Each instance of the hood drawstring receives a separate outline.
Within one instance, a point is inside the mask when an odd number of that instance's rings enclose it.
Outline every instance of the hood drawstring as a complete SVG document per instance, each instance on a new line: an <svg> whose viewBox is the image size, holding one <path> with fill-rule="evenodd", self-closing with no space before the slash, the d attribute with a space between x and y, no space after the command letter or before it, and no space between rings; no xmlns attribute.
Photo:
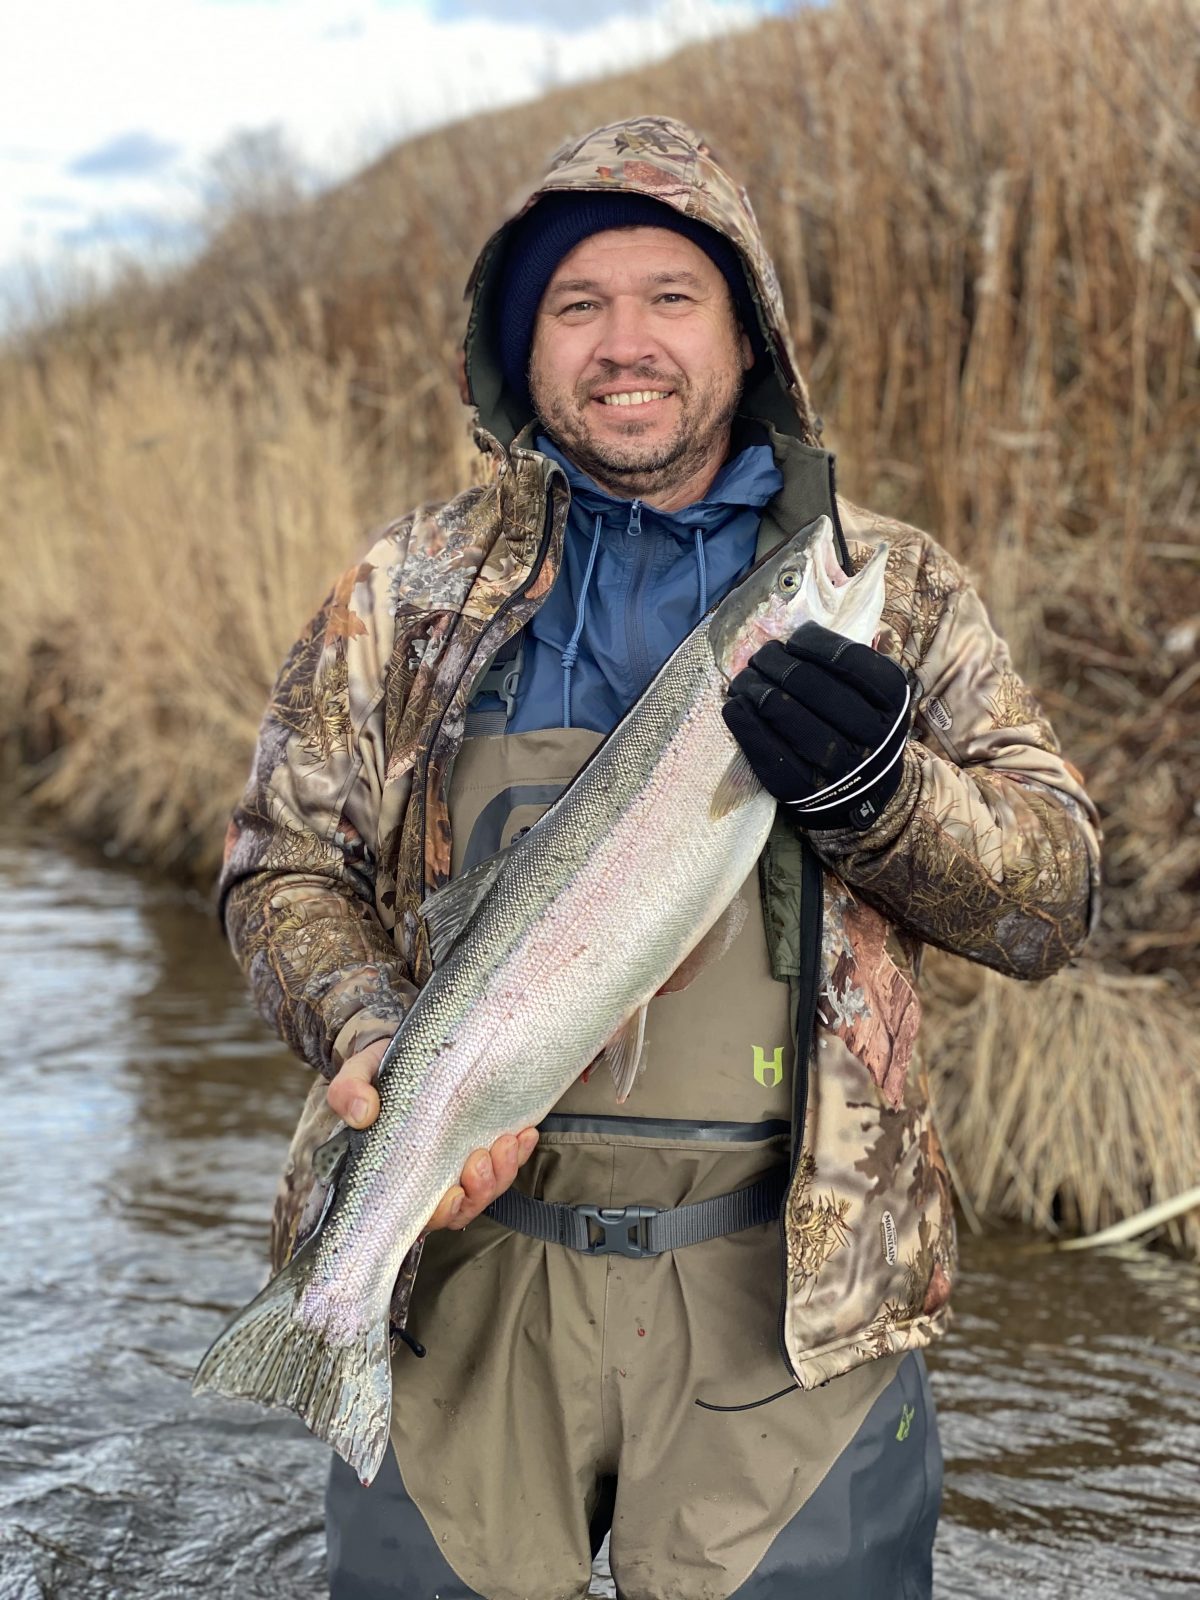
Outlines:
<svg viewBox="0 0 1200 1600"><path fill-rule="evenodd" d="M562 692L563 696L562 724L564 728L571 728L571 675L578 656L579 643L584 625L586 600L596 562L602 531L603 519L601 514L596 513L593 538L577 607L575 626L561 657L563 676Z"/></svg>
<svg viewBox="0 0 1200 1600"><path fill-rule="evenodd" d="M703 618L708 608L706 564L702 529L698 527L693 530L699 587L699 618Z"/></svg>

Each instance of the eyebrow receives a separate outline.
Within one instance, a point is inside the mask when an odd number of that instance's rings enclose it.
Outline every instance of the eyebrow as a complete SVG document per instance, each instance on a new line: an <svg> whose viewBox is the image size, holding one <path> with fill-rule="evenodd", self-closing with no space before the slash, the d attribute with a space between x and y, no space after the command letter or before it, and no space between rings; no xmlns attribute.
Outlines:
<svg viewBox="0 0 1200 1600"><path fill-rule="evenodd" d="M680 284L696 288L703 288L704 284L699 275L687 269L678 269L654 273L643 280L646 285L656 287L672 284ZM598 281L579 278L555 280L549 285L548 293L568 292L573 293L601 291L602 286Z"/></svg>

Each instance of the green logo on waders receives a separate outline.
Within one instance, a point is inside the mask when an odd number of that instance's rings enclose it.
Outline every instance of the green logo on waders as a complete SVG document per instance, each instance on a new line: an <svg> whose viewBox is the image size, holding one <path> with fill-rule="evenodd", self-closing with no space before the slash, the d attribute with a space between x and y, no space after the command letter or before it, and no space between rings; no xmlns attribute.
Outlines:
<svg viewBox="0 0 1200 1600"><path fill-rule="evenodd" d="M902 1415L896 1433L896 1440L903 1442L908 1436L912 1421L915 1415L915 1407L905 1404L902 1408Z"/></svg>
<svg viewBox="0 0 1200 1600"><path fill-rule="evenodd" d="M762 1047L755 1045L753 1049L753 1068L755 1081L766 1087L776 1087L781 1083L783 1076L783 1047L779 1046L775 1050L772 1058L768 1062ZM769 1081L767 1076L769 1071L772 1075Z"/></svg>

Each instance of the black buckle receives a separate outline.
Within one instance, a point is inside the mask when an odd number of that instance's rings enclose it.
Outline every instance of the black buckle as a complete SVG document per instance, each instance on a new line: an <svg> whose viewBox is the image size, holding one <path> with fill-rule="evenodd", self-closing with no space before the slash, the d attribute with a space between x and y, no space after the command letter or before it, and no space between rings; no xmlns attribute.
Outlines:
<svg viewBox="0 0 1200 1600"><path fill-rule="evenodd" d="M494 659L476 688L472 701L488 693L496 693L504 704L506 720L511 718L514 712L516 695L523 667L524 651L523 637L518 636L516 649L513 655L504 660ZM496 655L503 655L504 647Z"/></svg>
<svg viewBox="0 0 1200 1600"><path fill-rule="evenodd" d="M619 1208L604 1208L584 1204L573 1206L573 1210L584 1219L587 1226L588 1242L584 1252L589 1255L617 1254L635 1259L662 1253L647 1246L644 1225L648 1219L659 1214L663 1208L640 1204L629 1205ZM600 1238L592 1239L592 1223L600 1230Z"/></svg>

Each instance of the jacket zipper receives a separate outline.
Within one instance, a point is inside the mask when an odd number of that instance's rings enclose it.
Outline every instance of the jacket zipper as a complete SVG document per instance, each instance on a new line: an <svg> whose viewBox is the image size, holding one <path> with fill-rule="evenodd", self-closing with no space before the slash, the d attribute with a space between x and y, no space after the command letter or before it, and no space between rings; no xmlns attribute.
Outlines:
<svg viewBox="0 0 1200 1600"><path fill-rule="evenodd" d="M792 1129L789 1180L779 1218L782 1259L782 1288L778 1329L779 1346L785 1366L799 1384L799 1376L791 1361L786 1342L786 1322L789 1288L786 1217L787 1203L802 1154L819 986L823 912L823 883L820 863L810 844L802 838L801 910L800 923L800 971L796 980L795 1063L793 1088Z"/></svg>
<svg viewBox="0 0 1200 1600"><path fill-rule="evenodd" d="M808 841L802 837L801 915L800 924L800 971L796 979L797 997L791 1144L789 1182L779 1220L782 1257L782 1287L778 1332L781 1355L789 1372L799 1382L786 1345L786 1320L789 1291L786 1207L803 1150L809 1084L819 990L823 912L823 880L820 862ZM849 574L852 570L846 541L837 506L834 455L828 455L828 479L831 515L841 566Z"/></svg>
<svg viewBox="0 0 1200 1600"><path fill-rule="evenodd" d="M848 574L852 574L848 548L837 505L835 474L835 458L831 453L828 457L828 477L831 519L834 529L839 559L843 569Z"/></svg>
<svg viewBox="0 0 1200 1600"><path fill-rule="evenodd" d="M630 686L635 699L643 691L653 674L645 639L644 596L653 561L652 537L644 535L641 519L642 503L636 499L631 505L626 533L628 538L635 541L634 570L627 596L626 636L630 670Z"/></svg>

